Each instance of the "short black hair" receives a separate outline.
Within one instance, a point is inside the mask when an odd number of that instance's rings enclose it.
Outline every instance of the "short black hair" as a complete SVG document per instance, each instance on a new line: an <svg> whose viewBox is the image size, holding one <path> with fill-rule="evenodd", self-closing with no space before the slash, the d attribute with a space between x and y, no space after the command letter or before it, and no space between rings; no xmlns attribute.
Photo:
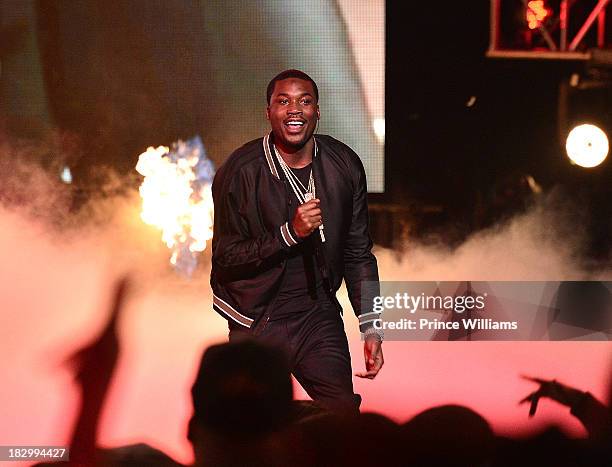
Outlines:
<svg viewBox="0 0 612 467"><path fill-rule="evenodd" d="M289 418L293 393L289 364L284 353L274 346L250 339L245 338L209 347L205 352L201 360L199 369L191 391L194 410L193 421L219 434L251 435L273 431L283 425Z"/></svg>
<svg viewBox="0 0 612 467"><path fill-rule="evenodd" d="M291 78L295 78L303 80L308 81L313 85L315 96L314 96L318 103L319 95L318 88L314 80L310 76L303 72L299 70L295 69L288 69L276 75L269 83L267 87L267 102L269 106L271 99L275 86L276 82Z"/></svg>

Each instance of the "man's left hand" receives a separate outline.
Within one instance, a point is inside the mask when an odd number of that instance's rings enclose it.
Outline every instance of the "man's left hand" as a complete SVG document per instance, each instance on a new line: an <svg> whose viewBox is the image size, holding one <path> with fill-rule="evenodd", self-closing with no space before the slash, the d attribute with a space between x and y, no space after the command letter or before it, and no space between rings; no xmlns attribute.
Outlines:
<svg viewBox="0 0 612 467"><path fill-rule="evenodd" d="M366 372L357 373L354 375L363 378L374 379L383 365L384 361L382 347L382 343L374 337L366 337L364 344L364 352Z"/></svg>

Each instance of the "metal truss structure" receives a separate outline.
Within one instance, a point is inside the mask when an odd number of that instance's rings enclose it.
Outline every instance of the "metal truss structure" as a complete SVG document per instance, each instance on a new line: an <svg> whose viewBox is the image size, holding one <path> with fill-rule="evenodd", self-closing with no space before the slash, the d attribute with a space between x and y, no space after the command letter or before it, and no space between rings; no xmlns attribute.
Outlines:
<svg viewBox="0 0 612 467"><path fill-rule="evenodd" d="M489 48L486 55L493 58L537 59L574 60L588 60L591 56L591 52L578 50L590 28L597 22L597 48L606 47L605 20L606 9L610 2L609 0L598 0L588 16L573 38L568 38L568 27L570 16L570 7L579 0L561 0L558 14L553 17L552 24L559 29L558 38L553 37L552 32L543 22L537 21L537 32L544 40L546 48L507 49L500 46L501 16L501 0L490 0L490 33ZM526 10L532 13L530 4L529 0L521 0Z"/></svg>

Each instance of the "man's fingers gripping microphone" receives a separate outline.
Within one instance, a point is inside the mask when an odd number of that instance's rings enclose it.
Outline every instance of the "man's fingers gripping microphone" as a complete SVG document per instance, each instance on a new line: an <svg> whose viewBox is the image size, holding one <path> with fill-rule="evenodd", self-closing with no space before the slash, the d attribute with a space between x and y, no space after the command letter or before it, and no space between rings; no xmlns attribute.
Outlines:
<svg viewBox="0 0 612 467"><path fill-rule="evenodd" d="M317 206L305 207L307 206L303 205L298 208L299 212L302 216L319 216L322 214L321 209Z"/></svg>

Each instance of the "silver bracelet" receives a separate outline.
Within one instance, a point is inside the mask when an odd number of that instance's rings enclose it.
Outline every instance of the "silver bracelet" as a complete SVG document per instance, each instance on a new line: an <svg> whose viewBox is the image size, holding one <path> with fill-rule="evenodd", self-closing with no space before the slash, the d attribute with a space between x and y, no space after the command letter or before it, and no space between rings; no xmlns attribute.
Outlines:
<svg viewBox="0 0 612 467"><path fill-rule="evenodd" d="M375 336L378 341L378 342L382 342L384 338L384 333L382 329L377 329L374 327L369 327L363 334L364 341L367 337L368 337L372 335Z"/></svg>

